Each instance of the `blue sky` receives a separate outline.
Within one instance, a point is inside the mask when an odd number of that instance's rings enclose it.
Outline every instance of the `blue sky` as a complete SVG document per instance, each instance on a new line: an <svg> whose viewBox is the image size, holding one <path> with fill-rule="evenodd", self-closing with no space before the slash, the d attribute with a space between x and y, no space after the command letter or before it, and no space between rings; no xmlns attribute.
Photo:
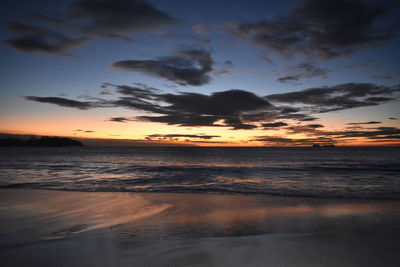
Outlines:
<svg viewBox="0 0 400 267"><path fill-rule="evenodd" d="M398 106L400 71L398 50L400 46L399 25L396 13L398 6L395 1L352 1L342 0L329 4L320 0L294 1L186 1L182 0L136 1L5 1L0 22L2 27L0 50L2 79L0 83L1 93L1 110L2 132L45 134L49 128L61 127L51 121L68 117L85 118L83 125L91 118L101 124L93 123L93 138L104 138L110 134L103 129L114 128L121 132L121 138L129 138L125 133L146 125L156 132L138 132L134 138L145 139L152 134L192 134L218 131L218 142L225 142L229 135L240 136L241 141L251 142L266 136L287 138L289 145L295 140L317 140L327 136L345 141L355 137L350 134L347 123L380 121L374 125L359 125L357 131L378 132L357 136L374 136L372 143L382 140L396 143L399 112ZM196 109L187 109L180 103L183 92L209 96L217 92L229 92L224 97L239 97L253 101L252 94L263 99L265 105L253 110L236 101L229 109L212 112ZM148 91L146 96L128 100L134 102L151 100L144 109L118 105L116 101L128 96L116 93L121 85L132 86L134 90L150 87L159 89L158 93ZM268 96L303 91L312 88L328 88L318 103L303 99L289 101L286 94L272 101ZM296 118L278 115L278 110L289 106L301 109L293 112L315 118L321 127L294 133L292 127L309 123L300 116ZM352 103L329 102L325 99L355 91L354 85L367 84L382 88L382 93L376 95L376 89L366 88L361 100L358 95ZM120 17L112 10L117 2L130 11ZM204 80L196 84L186 76L180 76L181 71L188 71ZM64 43L59 34L81 40L79 46ZM49 134L72 135L74 126L70 129L48 130ZM90 102L85 108L67 104L68 100ZM275 122L283 122L288 125L271 129L261 125ZM214 116L211 123L194 123L199 116L205 119ZM107 121L109 116L129 118L123 122ZM47 49L48 36L60 42ZM31 126L37 121L43 121L43 132ZM178 102L168 102L166 93L177 96ZM338 14L330 18L322 13L330 9ZM178 138L173 141L197 142L205 138L183 140ZM248 118L255 112L262 113L257 120ZM392 131L381 133L379 127L392 127ZM201 65L203 57L209 57L211 64ZM161 112L149 112L155 108L169 107ZM46 16L47 20L35 18L34 13ZM152 117L166 116L162 123ZM111 4L111 11L100 9ZM115 62L123 62L122 67L116 68ZM107 88L101 88L103 83L113 84ZM234 89L239 91L233 96L229 93ZM104 90L111 94L98 94ZM358 8L352 11L355 2ZM126 36L134 41L125 41ZM333 55L325 51L338 53Z"/></svg>

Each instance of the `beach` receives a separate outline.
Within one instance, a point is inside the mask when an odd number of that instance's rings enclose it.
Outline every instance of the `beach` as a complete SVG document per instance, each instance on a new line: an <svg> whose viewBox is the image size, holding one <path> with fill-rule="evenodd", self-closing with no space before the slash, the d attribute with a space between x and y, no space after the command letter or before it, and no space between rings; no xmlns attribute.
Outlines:
<svg viewBox="0 0 400 267"><path fill-rule="evenodd" d="M394 200L340 199L228 194L192 193L143 193L121 192L75 192L52 190L22 189L0 189L0 257L2 266L398 266L400 259L398 252L400 248L400 201Z"/></svg>
<svg viewBox="0 0 400 267"><path fill-rule="evenodd" d="M2 4L2 35L0 94L0 267L358 267L400 267L400 60L400 0L286 0L282 1L206 0L201 1L153 0L70 0L52 1L4 0Z"/></svg>

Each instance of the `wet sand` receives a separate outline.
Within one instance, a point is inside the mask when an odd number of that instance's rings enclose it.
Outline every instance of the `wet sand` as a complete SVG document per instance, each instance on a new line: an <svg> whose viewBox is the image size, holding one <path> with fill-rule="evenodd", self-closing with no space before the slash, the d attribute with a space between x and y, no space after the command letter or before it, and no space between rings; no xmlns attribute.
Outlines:
<svg viewBox="0 0 400 267"><path fill-rule="evenodd" d="M74 192L21 189L0 189L0 266L7 266L400 266L400 200L364 200L303 198L271 196L253 196L213 194L133 193Z"/></svg>

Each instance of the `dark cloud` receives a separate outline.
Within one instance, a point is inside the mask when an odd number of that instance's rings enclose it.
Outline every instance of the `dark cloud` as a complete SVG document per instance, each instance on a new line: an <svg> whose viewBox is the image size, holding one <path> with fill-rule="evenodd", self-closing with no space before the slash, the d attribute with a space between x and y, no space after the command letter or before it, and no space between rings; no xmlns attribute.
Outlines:
<svg viewBox="0 0 400 267"><path fill-rule="evenodd" d="M301 111L301 109L292 107L282 107L281 111L279 111L283 114L297 113L297 112Z"/></svg>
<svg viewBox="0 0 400 267"><path fill-rule="evenodd" d="M131 60L119 61L112 64L113 68L122 70L146 73L153 76L163 78L178 84L181 85L187 85L200 86L209 83L210 79L209 72L212 71L213 59L208 51L200 49L190 49L186 50L180 50L176 52L176 55L152 60Z"/></svg>
<svg viewBox="0 0 400 267"><path fill-rule="evenodd" d="M297 115L298 114L293 114L291 113L296 113L301 111L301 109L300 108L292 107L287 107L283 106L281 107L280 108L280 113L284 115L285 116Z"/></svg>
<svg viewBox="0 0 400 267"><path fill-rule="evenodd" d="M319 124L310 124L306 125L306 126L313 129L325 127L323 125Z"/></svg>
<svg viewBox="0 0 400 267"><path fill-rule="evenodd" d="M386 136L382 136L370 137L370 139L375 140L390 141L400 139L400 135L388 135Z"/></svg>
<svg viewBox="0 0 400 267"><path fill-rule="evenodd" d="M114 94L108 91L104 90L98 93L101 95L112 95Z"/></svg>
<svg viewBox="0 0 400 267"><path fill-rule="evenodd" d="M105 88L111 87L120 95L117 99L107 100L99 98L86 98L90 101L80 101L57 97L38 97L32 96L24 97L28 100L81 109L114 107L125 108L140 111L144 114L133 118L115 117L108 120L118 122L125 122L129 120L138 120L155 122L188 127L228 127L234 130L244 129L249 130L257 128L274 128L282 127L290 133L321 134L329 135L329 133L319 130L324 126L320 124L301 124L304 122L318 120L311 113L325 112L379 104L388 101L394 98L378 99L369 98L383 98L382 95L389 95L400 91L399 86L381 86L370 84L345 84L329 87L313 88L295 92L270 95L263 97L258 96L250 92L236 89L213 93L209 95L188 92L172 93L161 93L158 89L139 84L131 86L106 83L101 86ZM282 120L298 121L298 125L289 125L288 122Z"/></svg>
<svg viewBox="0 0 400 267"><path fill-rule="evenodd" d="M227 116L240 113L241 112L251 111L259 109L271 107L271 104L266 100L250 92L239 90L230 90L226 91L212 93L210 96L196 93L182 93L177 95L169 94L162 95L162 99L166 102L171 104L169 108L179 112L183 112L219 116Z"/></svg>
<svg viewBox="0 0 400 267"><path fill-rule="evenodd" d="M227 67L232 67L234 65L232 61L228 60L224 62L223 65Z"/></svg>
<svg viewBox="0 0 400 267"><path fill-rule="evenodd" d="M259 122L252 120L245 119L252 113L257 113L266 110L272 110L273 106L265 99L247 91L239 90L230 90L207 95L195 93L163 94L159 93L157 89L144 86L139 87L122 85L117 85L106 83L101 87L114 87L117 93L124 95L115 100L106 100L94 98L90 101L80 101L56 97L36 97L32 96L24 97L28 100L81 109L112 107L122 107L147 112L151 114L136 117L136 119L182 126L194 126L230 127L233 129L253 129L258 127L251 122ZM124 117L116 117L109 120L123 123L128 120Z"/></svg>
<svg viewBox="0 0 400 267"><path fill-rule="evenodd" d="M302 2L299 6L287 14L273 19L250 23L239 24L233 27L232 34L241 38L248 38L258 45L270 51L289 57L299 54L303 54L309 58L316 59L330 59L350 54L362 47L373 45L389 39L394 36L394 32L387 29L380 28L376 21L387 14L388 8L377 1L351 0L338 0L334 1L316 0L308 0Z"/></svg>
<svg viewBox="0 0 400 267"><path fill-rule="evenodd" d="M150 100L150 99L154 99L154 94L161 90L151 87L149 87L143 84L137 84L134 86L121 85L117 85L109 83L103 83L102 88L110 87L114 87L118 93L129 96L134 97Z"/></svg>
<svg viewBox="0 0 400 267"><path fill-rule="evenodd" d="M177 114L175 115L153 116L139 116L138 119L154 122L165 123L170 125L189 126L197 127L198 126L224 126L221 124L216 124L214 123L220 119L219 117L211 116L204 116L192 114Z"/></svg>
<svg viewBox="0 0 400 267"><path fill-rule="evenodd" d="M119 99L118 100L110 101L109 103L113 106L118 107L122 107L130 109L140 110L152 113L165 114L169 114L170 112L166 109L157 104L139 99L140 98L130 97L119 97Z"/></svg>
<svg viewBox="0 0 400 267"><path fill-rule="evenodd" d="M207 140L219 137L221 137L217 135L213 135L195 134L153 134L146 136L150 139L155 139L153 138L160 139L171 139L169 140L176 139L184 138L195 139L203 139Z"/></svg>
<svg viewBox="0 0 400 267"><path fill-rule="evenodd" d="M238 116L230 116L226 118L224 118L224 124L233 127L230 129L235 130L249 130L257 128L257 126L253 124L247 123L245 123L242 117Z"/></svg>
<svg viewBox="0 0 400 267"><path fill-rule="evenodd" d="M332 132L326 132L322 131L316 134L322 136L329 137L338 140L343 140L355 138L365 138L368 140L391 140L395 139L400 138L400 129L395 127L379 127L375 128L371 128L355 130L342 131Z"/></svg>
<svg viewBox="0 0 400 267"><path fill-rule="evenodd" d="M365 101L372 102L387 102L393 100L395 100L395 98L383 97L368 97L370 98L366 98Z"/></svg>
<svg viewBox="0 0 400 267"><path fill-rule="evenodd" d="M302 126L298 127L299 131L291 131L288 133L301 133L305 134L314 138L327 138L343 142L350 141L354 138L365 138L368 140L383 140L398 139L400 136L400 129L395 127L384 127L370 128L354 127L350 130L338 131L324 131L317 128L303 131L300 130Z"/></svg>
<svg viewBox="0 0 400 267"><path fill-rule="evenodd" d="M288 133L293 134L301 133L307 135L307 138L292 138L276 136L257 136L252 141L266 142L267 144L271 143L281 145L311 145L316 144L327 145L339 143L343 143L351 141L355 138L365 138L369 141L378 142L388 142L400 139L400 129L395 127L380 127L355 130L339 131L334 132L330 131L323 131L317 128L322 128L322 125L316 125L313 127L308 127L311 125L301 125L299 126L295 126L287 127Z"/></svg>
<svg viewBox="0 0 400 267"><path fill-rule="evenodd" d="M264 142L267 144L281 145L286 146L288 145L293 146L310 146L314 144L330 145L336 143L333 139L324 137L312 138L290 138L275 136L257 136L251 141Z"/></svg>
<svg viewBox="0 0 400 267"><path fill-rule="evenodd" d="M369 121L367 122L359 122L347 123L347 125L365 125L376 124L380 124L383 122L375 121Z"/></svg>
<svg viewBox="0 0 400 267"><path fill-rule="evenodd" d="M138 83L134 85L136 86L118 85L109 83L105 83L101 86L102 88L113 87L116 91L116 92L125 96L119 97L115 100L104 101L104 100L99 101L100 107L122 107L132 109L141 110L153 113L164 114L169 114L169 112L163 107L154 102L160 101L161 94L156 93L160 90Z"/></svg>
<svg viewBox="0 0 400 267"><path fill-rule="evenodd" d="M84 0L73 4L69 7L67 19L63 24L72 24L71 27L78 27L80 31L86 34L94 35L103 37L120 38L122 34L143 31L156 30L167 25L172 25L178 23L177 19L158 9L146 1L142 0Z"/></svg>
<svg viewBox="0 0 400 267"><path fill-rule="evenodd" d="M297 125L291 126L286 128L290 134L297 134L302 133L302 134L306 133L313 134L319 134L320 132L321 131L317 128L323 128L324 126L320 124L309 124L307 125Z"/></svg>
<svg viewBox="0 0 400 267"><path fill-rule="evenodd" d="M217 92L210 95L206 95L195 93L165 94L156 95L159 100L167 104L159 113L165 116L140 116L141 119L157 122L161 122L169 124L175 124L183 126L215 126L219 127L223 126L235 129L252 129L258 127L248 123L243 119L246 112L251 112L263 109L268 109L272 107L266 100L252 93L241 90L227 90L229 91Z"/></svg>
<svg viewBox="0 0 400 267"><path fill-rule="evenodd" d="M114 118L110 118L109 121L117 122L121 122L124 123L130 121L132 121L132 119L124 117L112 117Z"/></svg>
<svg viewBox="0 0 400 267"><path fill-rule="evenodd" d="M398 118L393 117L389 117L390 120L398 120Z"/></svg>
<svg viewBox="0 0 400 267"><path fill-rule="evenodd" d="M301 77L290 75L286 76L283 76L277 79L278 81L283 83L290 82L298 81L300 78Z"/></svg>
<svg viewBox="0 0 400 267"><path fill-rule="evenodd" d="M219 77L224 77L231 76L232 74L232 72L228 70L219 70L221 71L217 71L213 73L214 76Z"/></svg>
<svg viewBox="0 0 400 267"><path fill-rule="evenodd" d="M158 101L167 104L162 106L153 104L151 109L159 109L154 113L166 114L162 116L140 116L139 119L176 125L185 126L199 126L230 127L235 130L244 129L252 129L257 128L259 123L266 122L270 122L281 119L291 119L296 120L315 119L306 114L297 113L300 109L287 107L279 108L273 106L262 98L257 96L252 93L241 90L231 90L227 91L214 93L209 96L207 95L192 93L168 94L161 94L153 95Z"/></svg>
<svg viewBox="0 0 400 267"><path fill-rule="evenodd" d="M266 123L262 124L263 127L268 128L277 128L285 126L289 125L288 124L284 122L276 122L272 123Z"/></svg>
<svg viewBox="0 0 400 267"><path fill-rule="evenodd" d="M8 24L8 28L13 31L20 34L32 35L45 33L49 31L50 29L45 28L41 27L33 27L25 24L14 22L15 23L10 23Z"/></svg>
<svg viewBox="0 0 400 267"><path fill-rule="evenodd" d="M78 32L95 37L118 38L125 40L132 40L123 34L127 34L144 31L156 30L169 25L177 24L179 20L158 9L146 1L142 0L82 0L72 4L66 9L61 12L63 15L57 18L41 14L35 14L34 18L43 22L46 22L60 28L74 32Z"/></svg>
<svg viewBox="0 0 400 267"><path fill-rule="evenodd" d="M328 74L328 69L318 68L313 64L308 62L305 63L302 63L294 66L288 67L286 74L282 76L277 79L278 81L283 83L290 82L297 82L301 80L309 80L315 78L326 78Z"/></svg>
<svg viewBox="0 0 400 267"><path fill-rule="evenodd" d="M7 44L16 50L29 53L46 53L54 55L69 55L70 50L80 47L87 41L96 37L109 38L117 38L129 41L133 41L129 37L124 35L144 31L151 31L159 29L166 26L178 23L178 19L172 17L144 0L81 0L72 4L65 9L58 12L58 17L41 14L34 14L33 18L38 21L49 24L52 29L35 26L31 26L19 23L10 23L9 28L20 35L20 36L6 40ZM80 38L74 38L60 32L60 30L74 34L79 34Z"/></svg>
<svg viewBox="0 0 400 267"><path fill-rule="evenodd" d="M277 79L278 81L283 83L290 82L298 81L300 78L301 77L290 75L286 76L283 76Z"/></svg>
<svg viewBox="0 0 400 267"><path fill-rule="evenodd" d="M77 130L73 130L73 132L77 132L88 133L92 133L96 132L92 130L88 130L76 129Z"/></svg>
<svg viewBox="0 0 400 267"><path fill-rule="evenodd" d="M202 140L192 140L186 139L185 142L195 143L204 144L227 144L230 142L222 141L218 141Z"/></svg>
<svg viewBox="0 0 400 267"><path fill-rule="evenodd" d="M60 106L74 108L85 110L92 108L95 106L90 102L85 102L74 100L64 98L56 97L44 97L30 96L26 96L25 99L37 102L53 104Z"/></svg>
<svg viewBox="0 0 400 267"><path fill-rule="evenodd" d="M313 121L318 120L318 118L312 117L309 117L301 119L301 121Z"/></svg>
<svg viewBox="0 0 400 267"><path fill-rule="evenodd" d="M335 136L335 138L346 138L361 137L365 137L369 138L373 137L394 136L399 136L400 134L400 129L395 127L377 127L377 128L361 130L348 131L336 132L324 132L325 135Z"/></svg>
<svg viewBox="0 0 400 267"><path fill-rule="evenodd" d="M34 27L19 23L11 23L9 25L10 29L22 36L5 40L6 43L11 47L19 51L29 53L44 53L56 55L66 56L70 55L69 52L71 50L82 46L87 39L83 37L79 38L75 38L69 37L60 33L47 28L39 27Z"/></svg>
<svg viewBox="0 0 400 267"><path fill-rule="evenodd" d="M400 91L400 85L390 86L381 86L373 84L353 83L349 83L328 87L323 87L307 89L302 91L279 94L268 95L265 98L269 101L278 103L306 105L310 111L319 113L353 108L377 105L381 102L386 102L394 99L392 98L383 97ZM361 99L366 96L368 98Z"/></svg>
<svg viewBox="0 0 400 267"><path fill-rule="evenodd" d="M317 118L312 117L307 114L301 113L291 113L289 114L280 114L276 116L276 119L287 119L301 121L314 120Z"/></svg>

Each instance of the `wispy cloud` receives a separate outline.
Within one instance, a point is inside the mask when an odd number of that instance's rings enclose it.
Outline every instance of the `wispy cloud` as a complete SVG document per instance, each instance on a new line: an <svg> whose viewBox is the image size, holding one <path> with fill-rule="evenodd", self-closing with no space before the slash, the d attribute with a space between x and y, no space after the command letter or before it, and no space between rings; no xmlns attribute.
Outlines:
<svg viewBox="0 0 400 267"><path fill-rule="evenodd" d="M376 124L380 124L383 122L377 121L369 121L367 122L359 122L347 123L347 125L367 125Z"/></svg>
<svg viewBox="0 0 400 267"><path fill-rule="evenodd" d="M178 19L174 18L165 12L158 9L146 1L142 0L82 0L73 4L67 9L68 13L63 23L70 27L74 27L74 25L68 25L70 21L77 26L80 32L91 35L109 38L121 38L125 40L126 36L121 35L130 33L143 31L156 30L166 26L178 23Z"/></svg>
<svg viewBox="0 0 400 267"><path fill-rule="evenodd" d="M343 0L332 1L318 0L307 0L288 13L276 18L263 20L252 23L242 23L231 26L231 34L240 38L248 39L259 46L267 50L286 57L292 57L301 54L310 59L317 60L325 60L345 56L351 54L361 48L377 44L390 39L394 36L396 30L389 28L380 27L377 21L388 13L389 8L379 2L358 0L351 1Z"/></svg>
<svg viewBox="0 0 400 267"><path fill-rule="evenodd" d="M287 67L287 70L284 75L282 75L277 79L279 82L286 83L297 83L302 80L309 80L317 78L327 78L328 72L329 72L327 69L321 68L316 67L315 65L309 62L305 62L305 63L298 64L294 66L291 66Z"/></svg>
<svg viewBox="0 0 400 267"><path fill-rule="evenodd" d="M93 103L74 100L58 97L44 97L30 96L26 96L25 99L37 102L52 104L53 104L64 107L77 108L77 109L86 110L94 107Z"/></svg>
<svg viewBox="0 0 400 267"><path fill-rule="evenodd" d="M118 122L124 123L126 122L133 121L133 119L124 117L112 117L114 118L110 118L109 121Z"/></svg>
<svg viewBox="0 0 400 267"><path fill-rule="evenodd" d="M275 103L294 104L305 105L312 113L320 113L353 108L378 105L395 99L388 96L400 91L400 85L388 86L363 83L348 83L329 87L312 88L301 91L270 95L265 97L269 101Z"/></svg>
<svg viewBox="0 0 400 267"><path fill-rule="evenodd" d="M209 74L213 69L213 64L214 62L209 52L202 49L186 49L182 50L178 50L175 55L151 60L127 60L115 62L110 67L121 70L139 72L166 79L180 85L187 85L198 86L206 84L211 80Z"/></svg>
<svg viewBox="0 0 400 267"><path fill-rule="evenodd" d="M289 125L288 124L284 122L274 122L272 123L263 123L262 126L266 128L277 128L285 126Z"/></svg>
<svg viewBox="0 0 400 267"><path fill-rule="evenodd" d="M344 84L328 87L310 88L301 91L269 95L262 97L244 90L230 90L213 93L209 95L189 92L171 93L163 93L158 89L140 84L132 86L104 83L103 88L112 87L119 96L115 99L89 98L89 101L81 101L58 97L44 97L30 96L24 97L28 100L84 110L94 108L120 107L144 112L145 114L130 118L126 117L115 117L108 120L116 122L126 122L136 120L156 122L172 125L199 127L203 126L210 127L228 127L235 130L249 130L259 128L267 129L282 128L292 134L299 133L317 134L324 125L318 124L302 124L307 122L319 119L314 114L377 105L395 100L392 96L400 91L400 86L387 86L371 84ZM381 123L376 121L354 122L348 125L376 124ZM289 125L294 121L302 125Z"/></svg>
<svg viewBox="0 0 400 267"><path fill-rule="evenodd" d="M308 136L307 138L293 138L286 134L284 137L280 136L256 136L250 141L262 142L267 144L282 145L301 145L324 144L331 144L351 142L356 138L364 138L371 142L392 142L400 139L400 129L396 127L382 127L353 130L335 131L324 131L316 128L322 128L322 125L317 127L308 127L311 125L306 125L304 126L296 126L288 127L289 133L302 133Z"/></svg>
<svg viewBox="0 0 400 267"><path fill-rule="evenodd" d="M29 53L43 53L60 56L70 55L70 50L83 46L87 41L98 38L115 38L127 41L133 41L128 35L134 33L145 31L154 31L172 25L177 24L179 20L158 9L146 1L142 0L82 0L73 3L66 8L57 12L59 14L57 17L44 14L34 14L33 18L42 23L46 23L49 27L47 28L34 25L28 25L20 23L10 23L9 28L20 36L4 40L8 45L19 51ZM70 37L70 35L75 36L79 37Z"/></svg>
<svg viewBox="0 0 400 267"><path fill-rule="evenodd" d="M52 54L62 56L70 56L69 51L83 46L87 38L83 37L74 38L48 28L33 26L29 26L24 24L18 23L11 23L8 28L17 33L21 36L11 38L4 41L11 47L19 51L29 53L41 53Z"/></svg>
<svg viewBox="0 0 400 267"><path fill-rule="evenodd" d="M221 137L222 136L215 135L195 134L150 134L152 135L147 135L146 139L151 140L155 139L158 140L178 140L182 138L186 140L190 139L200 139L209 140L215 138Z"/></svg>

